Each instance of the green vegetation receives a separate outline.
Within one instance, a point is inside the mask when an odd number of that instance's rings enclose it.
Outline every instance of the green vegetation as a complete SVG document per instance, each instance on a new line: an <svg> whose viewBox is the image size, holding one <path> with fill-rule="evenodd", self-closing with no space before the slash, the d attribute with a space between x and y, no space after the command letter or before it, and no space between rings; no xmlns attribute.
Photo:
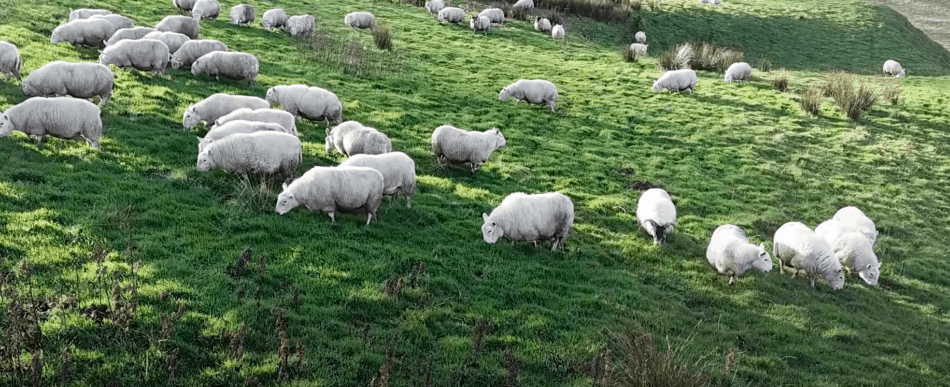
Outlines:
<svg viewBox="0 0 950 387"><path fill-rule="evenodd" d="M117 90L103 112L105 128L101 152L73 141L51 139L41 146L17 132L0 140L0 265L2 284L0 385L32 385L31 364L47 385L103 386L117 378L125 386L272 386L363 386L388 380L392 386L501 386L515 372L520 386L592 386L594 382L584 367L612 348L620 368L627 346L614 332L636 331L651 334L659 350L642 358L669 359L667 337L678 362L663 362L664 368L704 371L716 385L940 385L950 373L950 312L947 251L950 232L950 62L945 51L889 11L848 0L729 1L726 6L704 8L672 0L632 17L645 25L652 53L686 41L706 41L740 48L750 63L765 58L788 68L789 88L795 92L820 82L829 67L876 74L885 59L896 58L908 69L898 104L878 104L855 123L827 103L816 118L802 112L794 95L773 90L770 74L754 71L752 82L724 84L720 73L703 72L692 96L648 91L659 74L655 57L624 62L621 49L633 41L636 26L571 19L564 43L533 30L531 23L511 20L484 36L462 26L442 25L421 8L388 1L318 0L309 5L283 0L250 2L259 12L279 5L290 14L313 13L325 46L254 28L232 26L224 19L203 22L201 35L260 56L262 69L255 83L216 81L174 69L160 75L117 70ZM301 208L279 217L274 210L277 192L219 172L195 170L196 140L206 129L182 129L185 107L219 91L262 96L271 85L301 82L333 90L344 101L344 116L380 129L417 162L419 186L410 211L401 200L382 206L378 222L363 228L360 215L338 216L337 223ZM879 288L849 277L842 292L777 273L752 273L731 287L705 263L705 245L714 227L727 222L743 227L754 242L766 241L783 222L799 220L814 227L844 205L858 205L876 221L881 234L876 249L883 261ZM52 0L43 2L6 2L0 9L0 37L21 47L25 74L52 60L97 60L96 50L49 44L49 32L66 18L69 8L107 7L147 26L176 11L170 1ZM510 193L557 191L569 195L575 201L577 223L564 251L553 252L524 243L483 243L480 218ZM499 126L509 142L475 173L438 166L428 149L431 130L446 123L479 131ZM640 188L648 183L667 189L678 206L679 222L667 245L658 247L637 231L634 214ZM561 95L555 115L543 107L498 101L498 90L519 78L545 78L557 84ZM345 28L342 15L357 9L370 11L391 28L392 52L379 50L372 35ZM324 125L300 123L305 167L340 162L323 151ZM25 100L15 80L0 82L0 109ZM43 336L38 341L30 319L35 315ZM329 56L310 51L322 47L334 50Z"/></svg>

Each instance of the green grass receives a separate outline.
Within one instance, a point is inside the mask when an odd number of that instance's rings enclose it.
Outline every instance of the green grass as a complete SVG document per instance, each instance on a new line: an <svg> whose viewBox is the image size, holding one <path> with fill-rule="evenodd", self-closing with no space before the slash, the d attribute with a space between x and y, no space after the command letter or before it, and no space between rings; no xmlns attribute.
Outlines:
<svg viewBox="0 0 950 387"><path fill-rule="evenodd" d="M736 24L734 33L703 26L706 33L750 39L741 44L749 60L767 54L791 69L792 91L819 81L826 66L872 73L893 49L913 74L942 74L902 79L901 103L875 106L855 125L827 102L816 119L801 111L793 93L777 93L761 71L747 84L723 84L721 74L703 72L692 96L648 91L659 74L651 57L629 64L620 57L635 28L573 20L565 42L556 43L526 22L511 21L481 37L462 27L439 24L421 8L386 2L321 0L305 6L291 1L252 1L259 14L273 6L316 16L318 30L357 39L372 55L395 55L406 68L369 78L347 76L337 68L309 60L285 34L229 25L225 18L202 22L202 37L222 40L233 50L254 52L262 61L257 83L219 82L174 69L161 76L118 70L116 92L103 113L105 129L100 152L72 141L52 139L40 146L18 133L0 140L0 269L16 275L18 293L38 297L77 293L81 308L110 303L114 271L130 284L132 263L138 262L139 309L128 334L59 307L41 314L46 385L58 384L62 353L67 347L75 358L69 385L100 386L117 377L127 386L168 386L165 355L179 349L178 386L237 386L250 376L275 386L279 359L274 307L287 309L290 346L302 339L308 351L301 367L291 366L289 386L366 386L394 348L393 386L422 386L431 358L434 386L499 386L505 376L505 349L522 362L521 386L591 386L590 379L572 370L612 345L610 333L631 329L669 338L686 361L714 374L722 373L724 356L735 346L740 352L730 377L735 385L906 386L945 384L950 373L950 312L947 257L950 227L950 74L934 44L893 14L854 1L734 1L720 8L668 5L646 23L651 47L691 39L700 17ZM188 105L218 91L262 96L270 85L299 82L329 88L344 101L344 116L388 133L395 147L416 159L419 187L411 211L400 201L382 206L378 222L363 228L360 216L340 216L336 222L301 208L279 217L274 210L277 191L246 185L220 171L204 173L195 170L196 139L205 129L183 129L180 118ZM881 286L872 288L851 277L842 292L777 273L748 275L732 288L705 263L705 245L712 230L722 223L738 223L757 244L784 222L801 220L813 227L844 205L857 205L876 221L881 234L876 249L883 261ZM554 253L522 243L484 244L480 234L481 217L510 193L555 191L574 199L577 223L564 251ZM95 51L48 43L49 33L80 1L55 0L42 3L2 2L0 36L22 48L25 75L51 60L96 60ZM499 126L509 142L475 173L438 167L428 148L431 130L446 123L479 131ZM636 181L646 181L669 190L679 210L678 227L666 246L658 247L637 231L634 214L639 193L629 188ZM556 115L541 107L497 101L498 90L519 78L545 78L557 84L561 95ZM394 53L376 51L371 35L346 29L342 15L357 9L371 11L392 27ZM85 1L81 6L111 8L147 26L176 11L168 1ZM305 167L339 163L323 151L324 125L301 123ZM230 360L225 332L239 329L248 326L243 360ZM161 340L161 318L180 306L188 306L170 340ZM0 82L2 109L24 100L18 82ZM255 255L248 274L231 278L228 269L249 246ZM483 320L491 323L480 354L473 356L474 327ZM108 248L105 278L97 279L97 265L90 257L96 246ZM403 293L388 298L381 284L394 277L405 278ZM27 384L13 374L0 374L0 385ZM759 27L785 31L770 42ZM266 256L266 273L259 278L256 261ZM0 325L12 322L4 307Z"/></svg>

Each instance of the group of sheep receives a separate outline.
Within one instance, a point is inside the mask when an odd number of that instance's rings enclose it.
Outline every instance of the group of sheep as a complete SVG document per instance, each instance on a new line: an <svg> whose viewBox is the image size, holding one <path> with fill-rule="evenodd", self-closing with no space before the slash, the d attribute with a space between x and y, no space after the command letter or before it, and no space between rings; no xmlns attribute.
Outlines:
<svg viewBox="0 0 950 387"><path fill-rule="evenodd" d="M470 16L469 21L469 25L473 32L483 32L487 33L493 25L503 24L506 18L505 11L499 8L489 7L474 15ZM466 12L461 8L446 6L445 0L429 0L425 2L424 7L428 12L435 15L439 21L446 23L462 23L465 19ZM534 24L535 29L542 32L550 32L553 39L560 40L564 38L565 34L564 28L559 24L552 26L549 20L545 18L537 17ZM511 6L509 13L528 11L534 9L534 4L533 0L520 0Z"/></svg>

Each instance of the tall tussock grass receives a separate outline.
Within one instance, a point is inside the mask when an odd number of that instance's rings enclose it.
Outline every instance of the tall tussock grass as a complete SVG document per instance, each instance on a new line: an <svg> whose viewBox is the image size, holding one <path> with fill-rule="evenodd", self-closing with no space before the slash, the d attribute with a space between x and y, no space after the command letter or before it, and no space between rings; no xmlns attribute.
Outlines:
<svg viewBox="0 0 950 387"><path fill-rule="evenodd" d="M689 387L706 387L712 384L713 379L708 373L697 370L687 364L682 363L676 350L668 342L666 348L657 347L651 334L637 331L628 330L616 337L617 352L617 358L613 366L606 370L607 375L601 385L612 387L643 387L666 386Z"/></svg>
<svg viewBox="0 0 950 387"><path fill-rule="evenodd" d="M831 97L842 112L849 118L854 121L858 121L865 111L869 110L875 105L880 93L878 89L868 81L857 76L858 75L841 72L834 72L827 75L822 86L825 96Z"/></svg>
<svg viewBox="0 0 950 387"><path fill-rule="evenodd" d="M702 70L720 72L725 72L728 67L734 63L743 61L744 57L744 53L737 48L721 46L711 43L698 43L686 42L674 46L660 57L659 64L659 68L664 71L684 69Z"/></svg>

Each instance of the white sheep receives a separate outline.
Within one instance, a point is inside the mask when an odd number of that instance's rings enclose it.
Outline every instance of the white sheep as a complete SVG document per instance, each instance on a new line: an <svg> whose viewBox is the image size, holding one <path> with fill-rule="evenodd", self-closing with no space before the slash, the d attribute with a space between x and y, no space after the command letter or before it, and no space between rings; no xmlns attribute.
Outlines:
<svg viewBox="0 0 950 387"><path fill-rule="evenodd" d="M150 71L154 74L160 74L165 72L170 57L168 47L161 41L149 39L142 39L138 40L123 40L107 48L101 52L99 62L104 65L112 64L119 68L132 68L143 71Z"/></svg>
<svg viewBox="0 0 950 387"><path fill-rule="evenodd" d="M155 31L149 33L142 38L145 39L151 39L158 40L166 44L169 50L170 55L172 55L179 50L182 45L191 40L189 37L183 34L175 32L169 32Z"/></svg>
<svg viewBox="0 0 950 387"><path fill-rule="evenodd" d="M431 14L438 14L441 10L445 8L445 2L442 0L429 0L425 2L425 9Z"/></svg>
<svg viewBox="0 0 950 387"><path fill-rule="evenodd" d="M122 40L136 40L144 38L147 34L158 31L150 27L133 27L131 28L125 28L117 29L113 35L105 42L105 46L111 46Z"/></svg>
<svg viewBox="0 0 950 387"><path fill-rule="evenodd" d="M276 210L281 216L301 204L313 212L321 211L327 213L333 223L335 220L335 212L354 212L360 210L364 211L367 216L366 226L376 217L376 213L380 205L384 187L384 176L375 169L364 167L318 167L311 169L289 184L283 184L283 189L277 200Z"/></svg>
<svg viewBox="0 0 950 387"><path fill-rule="evenodd" d="M399 193L403 194L406 198L407 202L407 208L411 208L411 200L416 188L416 182L415 163L407 154L400 152L388 152L388 153L372 155L370 154L358 154L350 157L340 164L339 166L367 167L372 168L380 172L384 178L384 183L383 196L388 196L395 199Z"/></svg>
<svg viewBox="0 0 950 387"><path fill-rule="evenodd" d="M483 132L465 130L449 125L443 125L436 128L431 136L432 151L440 163L447 163L454 166L469 166L473 174L489 158L494 151L507 145L506 139L497 127Z"/></svg>
<svg viewBox="0 0 950 387"><path fill-rule="evenodd" d="M243 176L247 180L249 172L261 178L276 177L276 180L286 182L293 178L294 173L302 162L302 146L298 137L285 133L270 131L259 131L250 133L236 133L210 143L198 156L196 168L200 171L207 171L213 168L220 168L232 174Z"/></svg>
<svg viewBox="0 0 950 387"><path fill-rule="evenodd" d="M187 36L191 39L197 39L200 33L200 25L197 20L184 16L176 15L165 16L155 27L156 31L171 32L175 32L183 34Z"/></svg>
<svg viewBox="0 0 950 387"><path fill-rule="evenodd" d="M499 93L499 100L504 101L510 98L515 98L518 102L525 101L532 103L546 105L555 113L555 105L558 98L558 92L554 84L546 80L529 80L521 79L503 88Z"/></svg>
<svg viewBox="0 0 950 387"><path fill-rule="evenodd" d="M197 0L173 0L173 5L178 8L182 12L191 12Z"/></svg>
<svg viewBox="0 0 950 387"><path fill-rule="evenodd" d="M65 41L77 45L93 47L103 47L105 42L114 34L115 28L109 21L102 19L77 19L56 27L52 32L50 40L53 45Z"/></svg>
<svg viewBox="0 0 950 387"><path fill-rule="evenodd" d="M565 38L565 31L562 25L558 24L555 24L551 29L551 34L553 39L556 40L561 40Z"/></svg>
<svg viewBox="0 0 950 387"><path fill-rule="evenodd" d="M199 153L206 149L208 145L215 141L237 133L251 133L261 131L271 131L287 133L285 128L278 124L241 120L234 120L220 125L216 125L203 137L197 137L199 143L198 145Z"/></svg>
<svg viewBox="0 0 950 387"><path fill-rule="evenodd" d="M353 12L345 15L344 20L345 24L350 27L356 29L367 29L372 28L375 24L375 17L372 13L368 12Z"/></svg>
<svg viewBox="0 0 950 387"><path fill-rule="evenodd" d="M546 32L551 30L551 22L546 18L542 18L537 15L535 20L534 25L535 30L539 31Z"/></svg>
<svg viewBox="0 0 950 387"><path fill-rule="evenodd" d="M173 69L186 68L190 68L194 61L203 56L211 52L218 51L228 51L228 47L220 41L207 39L209 40L190 40L184 43L172 56L170 63Z"/></svg>
<svg viewBox="0 0 950 387"><path fill-rule="evenodd" d="M223 51L213 51L202 56L193 62L191 66L191 73L196 76L203 74L214 76L217 81L222 77L234 80L245 80L252 84L259 72L259 62L256 56L250 53Z"/></svg>
<svg viewBox="0 0 950 387"><path fill-rule="evenodd" d="M836 258L843 266L857 272L860 278L870 285L876 286L880 275L879 271L881 264L873 250L873 246L867 238L859 232L849 228L839 221L832 219L822 223L815 229L815 233L825 239L831 246Z"/></svg>
<svg viewBox="0 0 950 387"><path fill-rule="evenodd" d="M844 277L840 262L835 258L832 248L826 241L801 222L788 222L779 228L773 236L773 254L779 262L780 272L784 274L784 267L788 266L803 270L811 281L812 288L814 285L814 276L818 275L825 279L835 291L842 289L844 284Z"/></svg>
<svg viewBox="0 0 950 387"><path fill-rule="evenodd" d="M473 15L470 20L470 28L475 32L480 32L478 31L486 32L490 29L491 25L491 20L487 16L483 16Z"/></svg>
<svg viewBox="0 0 950 387"><path fill-rule="evenodd" d="M343 151L342 153L349 157L359 154L368 154L372 155L381 154L392 152L392 147L391 140L383 133L374 128L368 127L364 127L359 129L350 131L345 134L342 139Z"/></svg>
<svg viewBox="0 0 950 387"><path fill-rule="evenodd" d="M192 17L197 21L204 19L216 20L220 13L221 6L219 2L215 0L199 0L195 2L192 11Z"/></svg>
<svg viewBox="0 0 950 387"><path fill-rule="evenodd" d="M533 0L518 0L515 4L510 7L510 12L516 12L520 10L528 11L534 9L534 4Z"/></svg>
<svg viewBox="0 0 950 387"><path fill-rule="evenodd" d="M898 77L903 77L907 74L899 62L892 60L887 60L883 66L883 71L885 76Z"/></svg>
<svg viewBox="0 0 950 387"><path fill-rule="evenodd" d="M459 23L463 22L465 15L465 11L460 8L454 7L443 7L438 13L438 20L449 23Z"/></svg>
<svg viewBox="0 0 950 387"><path fill-rule="evenodd" d="M0 120L0 137L4 137L14 130L22 132L35 138L37 143L41 143L44 137L49 136L66 139L83 139L95 148L99 149L99 140L102 130L102 123L100 115L100 108L86 100L67 97L46 98L42 97L33 97L4 111Z"/></svg>
<svg viewBox="0 0 950 387"><path fill-rule="evenodd" d="M552 251L564 246L566 240L571 231L575 216L573 203L570 198L558 192L528 195L520 192L516 192L508 195L490 214L483 213L483 224L481 228L484 241L490 244L494 243L503 236L516 241L521 240L533 242L536 248L539 242L552 240Z"/></svg>
<svg viewBox="0 0 950 387"><path fill-rule="evenodd" d="M265 30L270 30L276 28L281 28L285 27L288 20L288 15L283 9L277 8L265 11L262 17L262 25Z"/></svg>
<svg viewBox="0 0 950 387"><path fill-rule="evenodd" d="M0 73L4 74L6 78L12 76L20 80L21 78L20 70L22 65L22 60L17 47L9 42L4 41L0 41Z"/></svg>
<svg viewBox="0 0 950 387"><path fill-rule="evenodd" d="M641 31L638 31L635 35L636 44L637 43L642 43L640 44L646 43L646 39L645 32Z"/></svg>
<svg viewBox="0 0 950 387"><path fill-rule="evenodd" d="M677 218L676 209L668 193L664 190L660 188L651 188L644 192L639 198L636 213L637 224L649 235L653 238L654 244L662 244L673 231L675 227Z"/></svg>
<svg viewBox="0 0 950 387"><path fill-rule="evenodd" d="M134 28L134 22L130 19L124 16L116 14L108 14L104 15L94 15L88 19L103 19L109 21L117 31L124 28Z"/></svg>
<svg viewBox="0 0 950 387"><path fill-rule="evenodd" d="M251 96L233 95L221 93L216 93L201 101L188 107L184 113L183 118L183 126L186 128L191 128L202 122L209 124L213 123L219 118L240 108L261 109L269 107L269 103L261 98Z"/></svg>
<svg viewBox="0 0 950 387"><path fill-rule="evenodd" d="M77 98L87 99L98 95L101 99L99 106L106 105L114 89L114 73L106 66L98 63L86 62L73 63L61 61L53 61L31 72L26 80L21 81L24 94L31 96L53 97L70 96Z"/></svg>
<svg viewBox="0 0 950 387"><path fill-rule="evenodd" d="M664 90L670 90L676 92L689 91L691 95L698 82L698 77L695 71L688 69L684 69L682 70L673 70L667 71L652 85L652 91L657 92Z"/></svg>
<svg viewBox="0 0 950 387"><path fill-rule="evenodd" d="M630 50L639 55L643 56L647 55L648 46L647 44L637 43L632 43L630 46Z"/></svg>
<svg viewBox="0 0 950 387"><path fill-rule="evenodd" d="M752 244L742 229L735 225L728 224L719 226L713 233L707 248L706 256L709 263L721 274L729 276L729 285L734 284L738 278L743 276L746 271L752 268L756 268L764 273L769 273L773 266L772 259L766 250L763 243L756 245Z"/></svg>
<svg viewBox="0 0 950 387"><path fill-rule="evenodd" d="M740 82L743 81L748 81L751 77L752 68L748 63L742 62L736 62L729 66L725 73L724 82L728 83L734 81Z"/></svg>
<svg viewBox="0 0 950 387"><path fill-rule="evenodd" d="M219 126L231 121L240 120L254 121L261 122L278 124L285 128L284 132L296 135L298 134L295 123L295 117L291 114L282 110L266 108L262 109L256 109L242 108L233 111L221 117L214 121L215 126Z"/></svg>
<svg viewBox="0 0 950 387"><path fill-rule="evenodd" d="M289 17L286 24L286 28L289 34L296 37L310 37L315 29L315 21L314 17L308 14L298 15Z"/></svg>
<svg viewBox="0 0 950 387"><path fill-rule="evenodd" d="M337 123L342 121L342 104L334 93L322 88L297 84L292 85L281 85L273 87L267 90L265 100L273 104L281 104L284 110L294 115L298 121L304 118L316 121L324 120Z"/></svg>
<svg viewBox="0 0 950 387"><path fill-rule="evenodd" d="M360 122L350 120L339 124L330 129L331 128L326 128L325 145L326 154L331 154L335 150L342 154L346 155L346 153L343 142L343 138L350 132L360 130L366 127L361 124Z"/></svg>
<svg viewBox="0 0 950 387"><path fill-rule="evenodd" d="M505 22L505 14L503 10L498 8L487 8L479 13L478 16L482 16L489 17L490 23L497 24Z"/></svg>
<svg viewBox="0 0 950 387"><path fill-rule="evenodd" d="M244 24L248 24L252 23L255 19L255 12L254 8L250 5L246 4L240 4L233 7L229 13L229 17L231 24L237 25Z"/></svg>
<svg viewBox="0 0 950 387"><path fill-rule="evenodd" d="M876 228L875 223L860 210L856 207L850 206L842 208L835 213L833 219L837 220L847 227L863 234L870 242L873 247L876 243L876 240L879 234Z"/></svg>
<svg viewBox="0 0 950 387"><path fill-rule="evenodd" d="M112 12L108 10L102 9L87 9L84 8L80 9L71 10L68 16L68 21L78 20L91 18L92 16L99 15L105 15L112 14Z"/></svg>

